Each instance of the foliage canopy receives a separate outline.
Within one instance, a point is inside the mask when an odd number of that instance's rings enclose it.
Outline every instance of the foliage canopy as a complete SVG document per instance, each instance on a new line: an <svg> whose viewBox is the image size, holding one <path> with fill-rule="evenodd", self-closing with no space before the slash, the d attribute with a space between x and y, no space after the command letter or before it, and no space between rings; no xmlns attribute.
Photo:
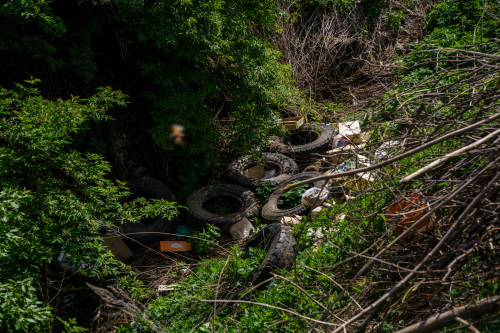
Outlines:
<svg viewBox="0 0 500 333"><path fill-rule="evenodd" d="M134 112L149 113L155 125L149 130L155 141L163 149L175 151L180 183L186 191L215 168L221 160L215 149L225 144L239 152L246 152L255 144L264 143L274 122L271 116L277 108L293 100L296 96L287 67L278 62L280 55L267 41L270 33L276 30L278 17L284 15L271 0L226 1L214 0L142 1L136 0L92 1L35 1L9 0L0 7L0 28L6 33L0 39L0 61L9 65L0 71L11 82L20 81L19 73L38 76L46 85L42 90L51 97L68 93L58 81L66 81L76 89L70 92L85 95L91 94L87 87L111 85L133 94ZM181 150L170 141L170 128L174 123L184 126L189 144ZM217 124L222 117L231 126L221 129Z"/></svg>
<svg viewBox="0 0 500 333"><path fill-rule="evenodd" d="M39 296L33 284L36 280L44 282L41 275L42 263L50 264L61 252L65 252L68 263L89 275L100 277L118 274L125 267L102 244L101 228L121 220L138 221L143 217L162 215L170 217L176 214L176 204L157 200L149 201L138 199L122 207L118 199L128 194L122 183L115 183L105 178L111 167L99 154L83 153L71 148L72 134L86 129L90 122L111 119L106 110L115 105L125 105L125 95L108 87L99 89L97 94L87 99L80 99L77 95L66 101L60 99L53 101L43 98L37 88L18 84L16 90L0 89L0 219L0 233L2 237L0 244L0 299L2 299L0 315L0 327L9 330L23 330L34 329L41 332L50 322L50 307L37 300ZM40 80L33 79L26 81L32 86Z"/></svg>

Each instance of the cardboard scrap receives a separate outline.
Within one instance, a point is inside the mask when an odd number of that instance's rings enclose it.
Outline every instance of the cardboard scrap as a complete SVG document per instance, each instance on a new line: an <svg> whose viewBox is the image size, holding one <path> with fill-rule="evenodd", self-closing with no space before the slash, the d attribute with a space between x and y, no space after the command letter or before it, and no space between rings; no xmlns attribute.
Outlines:
<svg viewBox="0 0 500 333"><path fill-rule="evenodd" d="M286 129L290 131L298 129L305 123L307 122L307 116L301 116L297 117L285 118L279 120L278 122L282 123L285 127Z"/></svg>
<svg viewBox="0 0 500 333"><path fill-rule="evenodd" d="M348 137L352 142L357 143L361 143L361 128L359 122L360 121L355 121L351 122L339 123L338 126L339 134Z"/></svg>
<svg viewBox="0 0 500 333"><path fill-rule="evenodd" d="M369 133L361 133L361 127L359 121L353 121L351 122L347 122L335 124L331 124L333 128L338 130L338 134L349 138L352 142L356 144L360 144L368 139L370 135Z"/></svg>
<svg viewBox="0 0 500 333"><path fill-rule="evenodd" d="M106 235L105 236L103 240L103 245L105 245L112 253L117 259L123 262L130 258L133 254L131 251L120 236Z"/></svg>
<svg viewBox="0 0 500 333"><path fill-rule="evenodd" d="M159 244L159 252L166 252L164 251L171 252L191 251L191 243L187 243L186 241L160 241Z"/></svg>
<svg viewBox="0 0 500 333"><path fill-rule="evenodd" d="M255 166L244 170L244 175L250 178L255 179L262 179L265 175L265 167L262 165L257 165Z"/></svg>

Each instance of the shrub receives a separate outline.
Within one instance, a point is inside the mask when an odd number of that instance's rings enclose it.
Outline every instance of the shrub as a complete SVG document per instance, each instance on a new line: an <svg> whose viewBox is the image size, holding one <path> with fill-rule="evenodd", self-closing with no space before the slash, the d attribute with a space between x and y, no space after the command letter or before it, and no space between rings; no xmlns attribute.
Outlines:
<svg viewBox="0 0 500 333"><path fill-rule="evenodd" d="M271 0L260 1L178 0L169 2L128 0L114 0L112 6L88 2L68 1L63 4L47 0L41 4L16 0L9 0L0 11L0 28L8 33L0 42L0 58L3 63L14 63L12 67L0 69L8 78L27 71L36 72L38 68L44 68L40 77L53 85L45 88L51 93L65 91L65 87L54 82L53 74L63 77L87 93L86 86L120 85L134 92L134 98L141 100L135 107L151 114L154 126L149 129L156 143L163 149L175 152L182 192L187 192L201 178L214 171L221 160L217 149L224 145L244 154L255 144L263 144L269 135L269 129L276 125L272 117L277 107L296 99L288 67L279 62L280 55L268 41L270 32L277 29L277 18L284 15ZM184 126L188 145L182 148L176 146L170 139L171 127L174 123ZM214 118L231 119L228 127L218 127ZM120 73L120 79L111 79L108 73ZM114 55L113 61L109 61L109 54Z"/></svg>
<svg viewBox="0 0 500 333"><path fill-rule="evenodd" d="M86 274L99 277L118 274L123 267L103 245L99 230L104 225L110 226L117 220L137 221L146 216L162 215L171 217L176 214L176 204L160 200L146 201L138 199L124 207L117 200L128 193L121 182L114 183L104 177L111 168L99 154L81 153L71 148L71 134L87 129L90 122L110 119L106 110L115 105L125 106L125 95L108 87L99 89L97 94L87 99L80 99L77 95L66 101L44 99L36 88L17 84L17 91L1 88L0 95L0 215L1 221L0 265L2 272L0 279L0 294L1 304L0 328L8 330L19 329L40 331L50 323L46 293L44 303L39 302L32 282L36 279L48 286L40 274L63 251L70 262ZM27 81L32 86L40 80L32 79Z"/></svg>

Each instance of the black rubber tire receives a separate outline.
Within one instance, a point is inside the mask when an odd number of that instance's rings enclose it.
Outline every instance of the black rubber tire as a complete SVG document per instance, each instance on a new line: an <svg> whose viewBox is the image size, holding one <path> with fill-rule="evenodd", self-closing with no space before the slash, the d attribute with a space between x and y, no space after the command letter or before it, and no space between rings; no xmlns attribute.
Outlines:
<svg viewBox="0 0 500 333"><path fill-rule="evenodd" d="M301 115L298 107L289 105L284 109L280 111L280 114L281 118L286 118L297 117Z"/></svg>
<svg viewBox="0 0 500 333"><path fill-rule="evenodd" d="M153 243L157 240L159 235L155 233L161 233L165 231L172 231L175 225L175 219L169 219L161 217L157 217L155 221L146 226L137 223L127 222L118 226L121 228L124 234L128 234L127 237L123 237L125 243L132 247L139 246L135 241L145 245L149 245ZM157 199L163 199L172 202L176 202L176 197L169 187L162 182L160 180L148 177L141 177L129 179L125 185L131 193L143 192L147 193ZM119 202L125 202L128 198L122 198Z"/></svg>
<svg viewBox="0 0 500 333"><path fill-rule="evenodd" d="M257 198L253 192L246 188L240 186L229 184L219 184L204 187L197 190L190 194L186 199L185 206L188 210L187 215L190 226L195 229L202 230L207 224L211 224L219 228L222 233L228 234L231 226L239 221L243 218L251 219L258 216L259 212L259 206ZM240 202L241 207L236 213L225 215L217 215L209 213L203 208L203 204L210 199L221 196L235 199Z"/></svg>
<svg viewBox="0 0 500 333"><path fill-rule="evenodd" d="M303 159L311 156L311 154L316 153L321 154L328 150L334 134L333 127L322 124L317 124L313 125L305 124L291 135L302 135L309 132L319 132L319 136L314 141L299 145L288 145L279 143L272 146L272 151L289 156L296 159Z"/></svg>
<svg viewBox="0 0 500 333"><path fill-rule="evenodd" d="M288 209L284 210L278 209L278 203L281 193L277 194L273 193L268 199L262 209L261 217L267 222L279 222L282 217L299 215L301 216L306 214L309 208L301 204L295 207ZM293 176L286 181L280 184L277 188L280 188L295 181L300 181L323 175L318 172L304 172ZM314 187L322 188L326 181L322 180L313 183Z"/></svg>
<svg viewBox="0 0 500 333"><path fill-rule="evenodd" d="M305 168L304 168L303 172L311 172L309 171L319 172L319 167L316 165L310 165Z"/></svg>
<svg viewBox="0 0 500 333"><path fill-rule="evenodd" d="M262 160L266 163L270 164L277 168L277 176L266 180L254 179L244 175L244 170L245 170L258 164L251 155L245 155L233 161L228 167L227 174L230 180L236 184L250 189L254 191L265 182L269 183L275 186L290 178L293 175L299 172L297 164L290 158L282 154L270 153L262 153Z"/></svg>
<svg viewBox="0 0 500 333"><path fill-rule="evenodd" d="M262 242L265 244L272 240L267 254L258 270L254 274L251 282L254 286L272 277L271 273L276 269L283 269L291 267L295 260L295 250L294 248L296 240L290 228L278 223L272 223L252 236L245 244L242 249L244 250L250 247L256 247ZM264 284L256 289L262 289L266 285Z"/></svg>

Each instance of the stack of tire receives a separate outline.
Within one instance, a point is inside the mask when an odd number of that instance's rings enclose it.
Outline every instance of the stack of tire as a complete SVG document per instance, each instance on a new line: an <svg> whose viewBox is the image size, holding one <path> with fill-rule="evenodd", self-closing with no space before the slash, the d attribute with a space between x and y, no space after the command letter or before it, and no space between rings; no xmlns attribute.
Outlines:
<svg viewBox="0 0 500 333"><path fill-rule="evenodd" d="M265 183L270 184L277 189L295 181L300 181L319 176L322 174L313 171L300 173L297 164L293 159L309 159L316 154L322 153L327 150L333 134L333 127L316 123L315 125L304 125L293 134L299 136L314 135L316 139L311 142L298 145L290 145L280 144L274 145L275 152L262 153L259 161L255 160L252 155L245 155L233 161L228 168L227 176L232 184L221 184L204 187L192 193L187 199L185 205L188 209L188 219L192 228L201 229L207 224L212 224L227 233L230 227L244 218L251 219L259 216L259 204L254 191ZM306 213L307 207L301 205L285 210L278 208L280 194L273 193L264 204L260 217L265 221L271 223L280 221L282 217L287 216L302 215ZM240 203L240 209L235 213L221 216L212 214L203 209L203 204L216 197L226 197ZM265 180L252 178L246 175L244 171L260 163L264 163L277 171L277 176ZM322 187L322 181L312 184L317 187Z"/></svg>
<svg viewBox="0 0 500 333"><path fill-rule="evenodd" d="M320 154L327 150L333 134L333 128L325 125L304 125L293 134L299 136L314 135L315 139L308 143L296 145L274 144L272 152L262 153L261 158L258 162L250 155L243 156L232 162L227 171L227 176L232 184L222 184L207 186L196 190L187 197L185 205L188 210L187 217L189 224L193 229L202 230L209 224L216 225L224 235L229 233L230 227L244 218L251 219L259 216L259 202L254 192L266 182L277 189L296 181L300 181L320 176L319 172L312 171L300 173L297 164L293 159L305 160L309 159L316 154ZM260 216L265 221L270 224L247 241L243 248L254 246L266 239L272 239L267 256L252 280L253 285L262 284L271 277L270 271L274 269L288 268L295 259L294 246L295 239L290 229L280 223L281 218L286 216L303 215L307 213L308 208L301 204L292 208L284 210L277 207L281 193L273 193L264 204ZM157 240L158 233L172 230L175 221L162 218L157 218L151 223L144 225L129 223L122 225L122 230L127 235L126 242L137 242L148 245ZM129 180L126 185L132 193L147 192L151 197L175 202L175 196L167 186L158 180L144 177ZM210 213L204 209L203 205L213 198L225 197L236 203L239 209L234 213L226 215L218 215ZM263 162L277 171L277 176L265 180L252 178L245 175L245 170ZM323 182L314 182L315 187L323 187Z"/></svg>
<svg viewBox="0 0 500 333"><path fill-rule="evenodd" d="M254 191L265 183L270 184L277 189L296 181L301 181L322 175L314 171L300 173L297 164L293 159L308 160L316 154L320 154L327 151L333 135L333 128L325 125L305 125L293 134L299 136L315 135L315 141L298 145L274 144L271 152L261 154L259 161L255 160L252 155L243 156L233 161L228 168L227 176L232 184L221 184L204 187L192 193L187 199L185 205L188 209L188 220L193 228L201 229L207 224L215 225L224 232L228 232L230 227L244 218L251 219L259 216L259 203ZM290 228L281 224L280 220L286 216L305 215L309 209L301 204L289 209L280 209L278 205L281 193L273 193L263 205L260 217L270 224L246 241L243 250L251 246L254 247L262 243L268 248L267 254L261 265L254 275L251 284L260 289L272 278L271 272L277 269L284 269L290 267L295 259L295 238ZM221 216L212 214L203 209L203 205L217 196L227 197L240 202L240 209L235 213ZM245 170L262 163L277 171L277 176L265 180L251 178L245 174ZM324 181L313 183L313 186L322 188Z"/></svg>

